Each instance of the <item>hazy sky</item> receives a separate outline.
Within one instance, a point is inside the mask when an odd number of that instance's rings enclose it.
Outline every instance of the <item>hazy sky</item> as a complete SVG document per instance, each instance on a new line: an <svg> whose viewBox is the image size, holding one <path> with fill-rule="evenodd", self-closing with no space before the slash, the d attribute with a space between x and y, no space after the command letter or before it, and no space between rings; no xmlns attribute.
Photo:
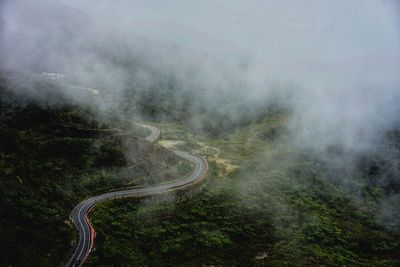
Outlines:
<svg viewBox="0 0 400 267"><path fill-rule="evenodd" d="M241 49L254 53L258 56L262 55L264 59L276 60L285 59L304 61L320 59L336 61L355 59L362 59L373 55L388 56L392 57L395 51L398 57L399 31L397 10L393 1L372 1L354 0L328 1L305 0L300 2L293 0L267 1L210 1L195 1L191 0L183 1L172 0L168 1L150 1L124 0L118 1L102 0L98 1L88 0L63 0L68 4L84 10L98 20L126 31L138 33L172 45L186 45L206 50L215 43L232 45L232 48Z"/></svg>

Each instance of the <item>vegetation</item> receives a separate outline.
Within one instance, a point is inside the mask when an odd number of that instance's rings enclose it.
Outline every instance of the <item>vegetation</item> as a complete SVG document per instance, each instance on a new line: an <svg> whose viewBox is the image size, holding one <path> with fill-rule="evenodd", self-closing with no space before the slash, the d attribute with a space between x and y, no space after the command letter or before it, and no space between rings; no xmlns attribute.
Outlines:
<svg viewBox="0 0 400 267"><path fill-rule="evenodd" d="M198 194L187 200L162 202L145 199L126 199L111 201L96 206L91 215L97 233L94 250L86 263L90 266L400 266L400 233L398 227L398 211L391 205L390 213L382 214L382 207L399 193L400 147L399 131L395 129L382 136L382 144L370 153L356 155L354 163L355 172L340 171L341 162L346 160L340 148L333 148L326 154L337 164L313 157L311 153L297 150L287 139L287 124L290 112L279 107L257 110L257 116L243 116L235 120L220 115L211 116L216 110L200 112L195 109L179 109L169 114L169 101L159 107L147 104L144 96L138 98L136 107L146 113L162 131L161 147L141 140L146 133L127 121L108 114L101 116L73 101L55 89L53 85L39 83L32 87L9 90L10 84L0 87L0 243L0 262L2 266L57 266L71 256L73 243L76 239L75 229L68 219L72 207L86 197L121 188L157 184L181 177L191 170L190 164L179 160L167 147L207 157L210 167L207 186ZM198 112L202 113L200 123L205 133L192 126ZM359 186L347 188L337 182L352 180ZM175 95L172 85L166 97ZM213 122L205 123L207 115L213 117Z"/></svg>
<svg viewBox="0 0 400 267"><path fill-rule="evenodd" d="M117 188L142 185L146 183L158 183L188 173L191 164L179 160L172 152L144 141L137 136L145 136L144 132L111 116L105 116L101 121L91 110L75 105L52 84L42 83L33 88L25 88L21 85L10 90L11 86L3 81L0 91L0 246L0 266L56 266L65 261L72 255L72 241L76 240L76 230L69 220L69 215L75 205L86 197L106 192ZM129 132L131 135L121 135L121 132ZM117 125L121 130L115 129Z"/></svg>
<svg viewBox="0 0 400 267"><path fill-rule="evenodd" d="M201 193L189 200L176 203L158 203L128 199L104 204L94 210L92 216L97 232L95 249L88 261L89 266L280 266L398 266L400 262L400 236L398 232L385 228L375 218L373 205L362 204L330 181L326 166L321 162L293 149L284 138L288 112L274 112L262 120L240 128L233 134L224 138L211 138L189 134L176 123L158 124L163 130L163 139L184 141L184 143L175 143L179 148L190 150L194 153L207 155L210 163L209 184Z"/></svg>

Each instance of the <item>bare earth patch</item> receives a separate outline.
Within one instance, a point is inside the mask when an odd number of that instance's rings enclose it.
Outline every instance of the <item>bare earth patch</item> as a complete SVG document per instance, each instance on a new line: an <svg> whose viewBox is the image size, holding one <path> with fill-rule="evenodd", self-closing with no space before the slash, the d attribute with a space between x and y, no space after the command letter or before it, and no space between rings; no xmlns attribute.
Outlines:
<svg viewBox="0 0 400 267"><path fill-rule="evenodd" d="M184 144L184 142L179 140L159 140L158 143L159 144L164 147L169 149L174 147L178 145Z"/></svg>
<svg viewBox="0 0 400 267"><path fill-rule="evenodd" d="M231 173L239 167L239 165L232 164L230 160L225 158L220 157L220 149L217 148L212 146L207 145L201 142L198 142L198 145L202 147L201 148L193 152L196 152L195 153L208 155L209 160L214 160L217 164L222 166L224 170L219 173L220 178L221 177L229 175Z"/></svg>

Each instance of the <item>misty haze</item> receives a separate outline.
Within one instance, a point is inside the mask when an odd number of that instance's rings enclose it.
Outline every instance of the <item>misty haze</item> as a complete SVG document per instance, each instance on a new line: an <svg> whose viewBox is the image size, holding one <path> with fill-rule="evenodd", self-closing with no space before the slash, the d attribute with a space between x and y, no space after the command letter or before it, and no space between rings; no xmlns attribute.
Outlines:
<svg viewBox="0 0 400 267"><path fill-rule="evenodd" d="M400 4L397 0L252 0L186 1L102 0L2 0L0 6L0 266L395 266L400 266Z"/></svg>

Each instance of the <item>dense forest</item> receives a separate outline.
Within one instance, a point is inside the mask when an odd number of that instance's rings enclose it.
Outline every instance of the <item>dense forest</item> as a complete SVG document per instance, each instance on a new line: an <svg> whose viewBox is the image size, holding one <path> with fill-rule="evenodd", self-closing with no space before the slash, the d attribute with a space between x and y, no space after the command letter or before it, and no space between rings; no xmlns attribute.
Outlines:
<svg viewBox="0 0 400 267"><path fill-rule="evenodd" d="M188 163L178 161L173 153L159 146L155 146L143 140L144 130L128 121L123 121L117 117L105 113L101 116L88 106L78 105L56 85L43 80L33 83L27 81L22 74L16 83L10 83L2 78L0 90L0 171L1 195L0 216L1 220L0 237L0 261L2 266L55 266L67 260L72 252L72 245L76 238L75 228L69 220L69 215L75 205L86 197L123 187L155 183L174 178L181 174L185 174L191 168Z"/></svg>

